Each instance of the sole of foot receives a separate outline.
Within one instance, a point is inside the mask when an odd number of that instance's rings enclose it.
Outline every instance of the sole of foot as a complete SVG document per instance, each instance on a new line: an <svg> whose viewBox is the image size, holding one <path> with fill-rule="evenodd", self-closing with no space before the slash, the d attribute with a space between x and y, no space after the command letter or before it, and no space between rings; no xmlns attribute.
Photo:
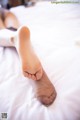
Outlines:
<svg viewBox="0 0 80 120"><path fill-rule="evenodd" d="M31 44L30 37L30 32L28 28L24 26L22 27L18 30L18 39L15 45L16 45L18 53L19 53L20 59L21 61L22 69L24 76L34 80L39 80L42 76L42 67L40 62L36 54L35 53L33 48Z"/></svg>

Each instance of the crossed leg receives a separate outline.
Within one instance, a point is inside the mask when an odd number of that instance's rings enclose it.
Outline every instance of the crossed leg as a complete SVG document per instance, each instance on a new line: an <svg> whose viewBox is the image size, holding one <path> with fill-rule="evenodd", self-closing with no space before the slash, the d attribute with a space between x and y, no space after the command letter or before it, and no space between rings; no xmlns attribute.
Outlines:
<svg viewBox="0 0 80 120"><path fill-rule="evenodd" d="M14 27L19 29L18 29L15 36L13 38L11 42L13 43L17 50L19 55L22 67L22 69L24 76L34 80L36 88L36 95L40 102L46 105L49 105L55 100L56 96L56 92L54 87L50 81L42 67L42 66L39 60L32 47L32 45L30 39L30 32L28 28L24 26L22 27L18 28L20 27L18 26L18 21L16 21L17 19L16 20L13 14L9 12L9 13L10 14L6 13L8 15L6 15L4 23L6 27L12 27L16 26ZM10 22L12 20L15 22L9 23L8 20L8 18ZM8 17L9 14L9 19Z"/></svg>

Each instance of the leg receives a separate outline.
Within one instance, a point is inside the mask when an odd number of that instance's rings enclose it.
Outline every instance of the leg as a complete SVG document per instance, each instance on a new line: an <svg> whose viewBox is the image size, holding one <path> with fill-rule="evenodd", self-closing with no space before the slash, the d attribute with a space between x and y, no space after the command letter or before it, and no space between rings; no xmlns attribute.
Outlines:
<svg viewBox="0 0 80 120"><path fill-rule="evenodd" d="M18 29L19 27L19 22L15 15L9 11L3 8L1 8L0 11L0 28L1 26L0 35L0 45L3 46L10 46L10 47L14 45L10 42L11 39L12 41L13 35L14 37L16 32L6 29L7 28L11 28L12 27ZM6 36L3 35L6 34ZM3 30L3 28L4 28L4 29Z"/></svg>
<svg viewBox="0 0 80 120"><path fill-rule="evenodd" d="M19 31L13 33L13 31L11 34L11 31L6 29L2 29L0 32L0 38L2 34L2 38L4 35L4 30L6 35L7 34L9 35L9 39L7 35L8 42L6 39L6 37L4 41L2 39L2 45L5 45L5 47L8 43L9 40L9 46L12 45L10 46L15 46L18 52L20 58L22 69L24 76L32 79L36 81L33 82L35 83L36 91L36 95L40 102L44 104L45 105L49 105L55 100L56 96L56 92L54 87L47 76L43 69L41 64L38 58L33 50L30 40L30 33L28 28L26 27L21 27L21 28L17 30ZM6 44L4 44L5 42L6 40ZM0 43L1 45L1 41Z"/></svg>
<svg viewBox="0 0 80 120"><path fill-rule="evenodd" d="M5 26L0 16L0 29L1 29L5 28Z"/></svg>
<svg viewBox="0 0 80 120"><path fill-rule="evenodd" d="M5 12L4 17L4 24L6 28L8 28L12 27L18 29L20 26L19 22L17 18L13 13L9 11L4 9L4 14Z"/></svg>
<svg viewBox="0 0 80 120"><path fill-rule="evenodd" d="M22 27L18 30L17 35L13 40L13 44L14 43L17 50L18 51L21 62L23 73L25 77L29 77L31 79L35 80L34 83L35 81L36 91L37 97L40 101L42 103L46 105L49 105L55 100L56 96L56 92L54 87L50 81L42 67L42 66L32 47L30 39L30 32L28 28L24 26Z"/></svg>
<svg viewBox="0 0 80 120"><path fill-rule="evenodd" d="M43 69L41 64L38 58L33 50L30 40L30 32L28 28L23 26L24 27L19 28L17 32L15 32L16 34L11 38L13 39L10 39L12 43L16 48L19 54L19 55L21 62L23 73L25 77L28 77L34 80L36 87L37 98L44 104L46 105L50 105L54 100L56 96L55 88L54 87L51 83ZM16 19L14 15L11 15L13 14L6 11L5 14L5 18L4 23L6 27L13 27L18 28L19 26L18 21L16 21ZM11 23L12 18L13 20Z"/></svg>

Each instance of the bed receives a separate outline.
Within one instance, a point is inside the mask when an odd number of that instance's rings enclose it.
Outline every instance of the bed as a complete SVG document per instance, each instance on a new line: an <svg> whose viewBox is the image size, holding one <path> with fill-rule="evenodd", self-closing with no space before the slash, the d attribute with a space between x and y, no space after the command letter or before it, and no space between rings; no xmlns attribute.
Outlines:
<svg viewBox="0 0 80 120"><path fill-rule="evenodd" d="M29 27L31 32L31 41L33 45L34 49L40 60L44 69L52 83L54 85L57 92L57 96L53 104L47 107L43 105L35 98L34 94L34 86L33 81L28 79L24 77L21 71L19 59L18 55L15 48L13 47L0 47L0 119L2 120L2 115L3 117L4 115L7 120L58 120L80 120L80 47L77 41L80 40L80 4L54 4L49 1L49 2L44 1L46 2L37 2L35 6L26 8L23 6L15 7L10 10L18 17L21 24L21 25L25 25Z"/></svg>

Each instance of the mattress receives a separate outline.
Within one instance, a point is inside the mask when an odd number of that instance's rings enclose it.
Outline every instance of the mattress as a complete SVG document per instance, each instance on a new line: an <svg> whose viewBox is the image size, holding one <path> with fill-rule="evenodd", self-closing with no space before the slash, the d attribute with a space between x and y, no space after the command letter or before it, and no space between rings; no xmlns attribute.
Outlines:
<svg viewBox="0 0 80 120"><path fill-rule="evenodd" d="M7 120L58 120L80 120L80 48L78 44L76 44L79 39L80 41L80 4L54 4L50 2L38 2L35 6L26 8L23 6L15 7L10 10L17 16L19 20L21 25L25 25L29 27L31 32L31 40L33 47L41 62L44 69L53 85L54 85L57 92L57 96L53 104L47 107L41 104L35 97L34 86L35 88L33 81L29 79L24 77L21 70L19 58L15 48L13 47L0 47L0 119L2 120L2 115L3 117L4 115Z"/></svg>

